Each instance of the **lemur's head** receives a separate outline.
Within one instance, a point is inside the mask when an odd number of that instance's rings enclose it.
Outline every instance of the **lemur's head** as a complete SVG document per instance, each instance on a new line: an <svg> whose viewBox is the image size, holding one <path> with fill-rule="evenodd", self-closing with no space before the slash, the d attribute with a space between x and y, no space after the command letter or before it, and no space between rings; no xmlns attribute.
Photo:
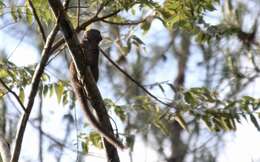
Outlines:
<svg viewBox="0 0 260 162"><path fill-rule="evenodd" d="M87 39L89 42L99 44L102 39L102 37L100 31L96 29L91 29L89 30L84 32L84 39Z"/></svg>

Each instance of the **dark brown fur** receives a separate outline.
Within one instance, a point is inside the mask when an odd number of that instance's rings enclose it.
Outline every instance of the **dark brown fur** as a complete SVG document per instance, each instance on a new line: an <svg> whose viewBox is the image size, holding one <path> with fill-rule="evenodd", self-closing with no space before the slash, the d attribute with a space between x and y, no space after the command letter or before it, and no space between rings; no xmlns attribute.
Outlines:
<svg viewBox="0 0 260 162"><path fill-rule="evenodd" d="M77 98L86 116L94 128L112 144L117 147L118 147L122 149L124 147L123 146L114 135L104 130L97 119L96 118L90 108L88 102L88 97L81 83L78 79L77 71L73 62L71 62L70 67L70 72L72 85ZM84 53L86 57L84 57L85 59L83 60L86 65L86 69L89 66L93 76L97 83L99 75L98 64L98 56L99 54L98 45L102 38L99 31L95 30L89 30L84 36L84 38L81 45Z"/></svg>

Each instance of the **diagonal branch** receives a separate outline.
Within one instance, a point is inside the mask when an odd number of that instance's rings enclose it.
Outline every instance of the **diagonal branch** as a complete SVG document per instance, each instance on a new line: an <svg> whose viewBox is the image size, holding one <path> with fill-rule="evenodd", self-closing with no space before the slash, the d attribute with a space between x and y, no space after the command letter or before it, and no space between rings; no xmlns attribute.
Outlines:
<svg viewBox="0 0 260 162"><path fill-rule="evenodd" d="M99 48L101 52L110 63L114 66L122 73L133 82L146 93L151 97L155 99L157 101L168 107L172 107L173 106L169 103L167 103L161 100L150 92L142 85L131 76L118 65L104 52L106 51L104 51L100 48Z"/></svg>
<svg viewBox="0 0 260 162"><path fill-rule="evenodd" d="M95 16L93 17L89 20L80 25L77 29L76 27L76 31L79 32L81 30L85 30L85 28L89 25L94 22L100 21L113 16L117 15L121 10L122 9L119 9L111 13L104 16L100 17Z"/></svg>
<svg viewBox="0 0 260 162"><path fill-rule="evenodd" d="M73 30L73 27L66 14L61 4L60 0L48 0L49 3L55 15L56 19L59 19L58 24L59 22L60 29L66 42L69 49L72 60L78 73L79 79L82 84L87 91L89 95L91 104L96 111L99 120L105 131L108 132L113 135L113 129L108 116L106 108L101 95L98 88L97 87L95 80L91 72L89 66L87 69L85 63L81 60L84 60L84 54L80 46L80 43L77 37L75 30ZM110 162L120 162L117 150L110 142L103 138L104 144L106 150L107 158L108 158Z"/></svg>
<svg viewBox="0 0 260 162"><path fill-rule="evenodd" d="M10 92L15 98L18 102L20 106L21 106L24 111L26 111L25 107L20 99L17 94L8 87L0 77L0 82L8 92Z"/></svg>
<svg viewBox="0 0 260 162"><path fill-rule="evenodd" d="M21 149L23 138L26 126L27 126L28 121L34 102L35 97L39 86L41 77L44 71L44 67L45 67L48 60L51 55L50 53L52 42L53 44L56 35L58 31L58 25L55 25L54 29L52 31L49 35L47 39L46 43L42 52L42 57L40 62L38 66L37 66L32 79L32 85L31 90L29 95L29 99L26 108L26 110L23 115L20 123L19 128L17 131L15 142L15 145L13 153L11 162L16 162L18 161Z"/></svg>
<svg viewBox="0 0 260 162"><path fill-rule="evenodd" d="M43 26L40 20L35 8L33 4L32 0L28 0L29 2L29 4L32 10L33 16L34 14L35 19L38 24L40 31L41 34L44 41L45 43L46 41L46 36L44 31Z"/></svg>
<svg viewBox="0 0 260 162"><path fill-rule="evenodd" d="M23 115L21 119L20 124L17 130L15 141L15 144L13 152L11 159L11 162L18 162L21 150L22 143L24 135L25 130L28 123L29 118L34 102L34 100L36 96L38 88L40 83L41 77L44 71L44 69L51 55L51 48L53 43L55 39L55 37L59 29L59 27L57 23L49 35L47 39L41 55L42 57L40 62L37 66L32 79L32 86L29 95L28 104L27 102L26 110ZM68 4L69 2L69 0L65 0L64 4L65 8Z"/></svg>

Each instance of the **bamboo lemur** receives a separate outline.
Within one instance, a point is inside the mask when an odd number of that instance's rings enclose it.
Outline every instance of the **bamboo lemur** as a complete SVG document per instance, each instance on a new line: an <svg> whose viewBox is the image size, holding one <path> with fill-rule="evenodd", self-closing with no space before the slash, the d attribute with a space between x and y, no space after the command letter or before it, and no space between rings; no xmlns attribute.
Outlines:
<svg viewBox="0 0 260 162"><path fill-rule="evenodd" d="M100 123L96 117L94 116L92 111L91 111L89 106L87 93L85 92L84 87L78 78L77 71L73 62L71 62L70 65L70 72L72 85L77 98L86 116L92 125L100 134L106 138L106 140L115 146L122 149L123 147L122 143L111 133L105 130L100 124ZM86 68L89 66L93 76L96 82L98 81L99 73L98 65L99 49L98 45L102 39L101 35L99 31L94 29L92 29L84 33L83 39L81 45L81 47L83 51L85 60L81 60L86 64Z"/></svg>

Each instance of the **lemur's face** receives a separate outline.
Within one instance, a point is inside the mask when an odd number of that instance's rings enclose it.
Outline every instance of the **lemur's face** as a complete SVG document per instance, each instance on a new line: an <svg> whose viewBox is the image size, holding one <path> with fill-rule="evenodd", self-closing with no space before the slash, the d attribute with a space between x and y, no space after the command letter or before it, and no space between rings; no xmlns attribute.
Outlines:
<svg viewBox="0 0 260 162"><path fill-rule="evenodd" d="M102 40L102 38L101 34L98 30L94 29L91 29L89 30L84 33L84 37L88 39L88 40L92 42L92 41L98 43Z"/></svg>

